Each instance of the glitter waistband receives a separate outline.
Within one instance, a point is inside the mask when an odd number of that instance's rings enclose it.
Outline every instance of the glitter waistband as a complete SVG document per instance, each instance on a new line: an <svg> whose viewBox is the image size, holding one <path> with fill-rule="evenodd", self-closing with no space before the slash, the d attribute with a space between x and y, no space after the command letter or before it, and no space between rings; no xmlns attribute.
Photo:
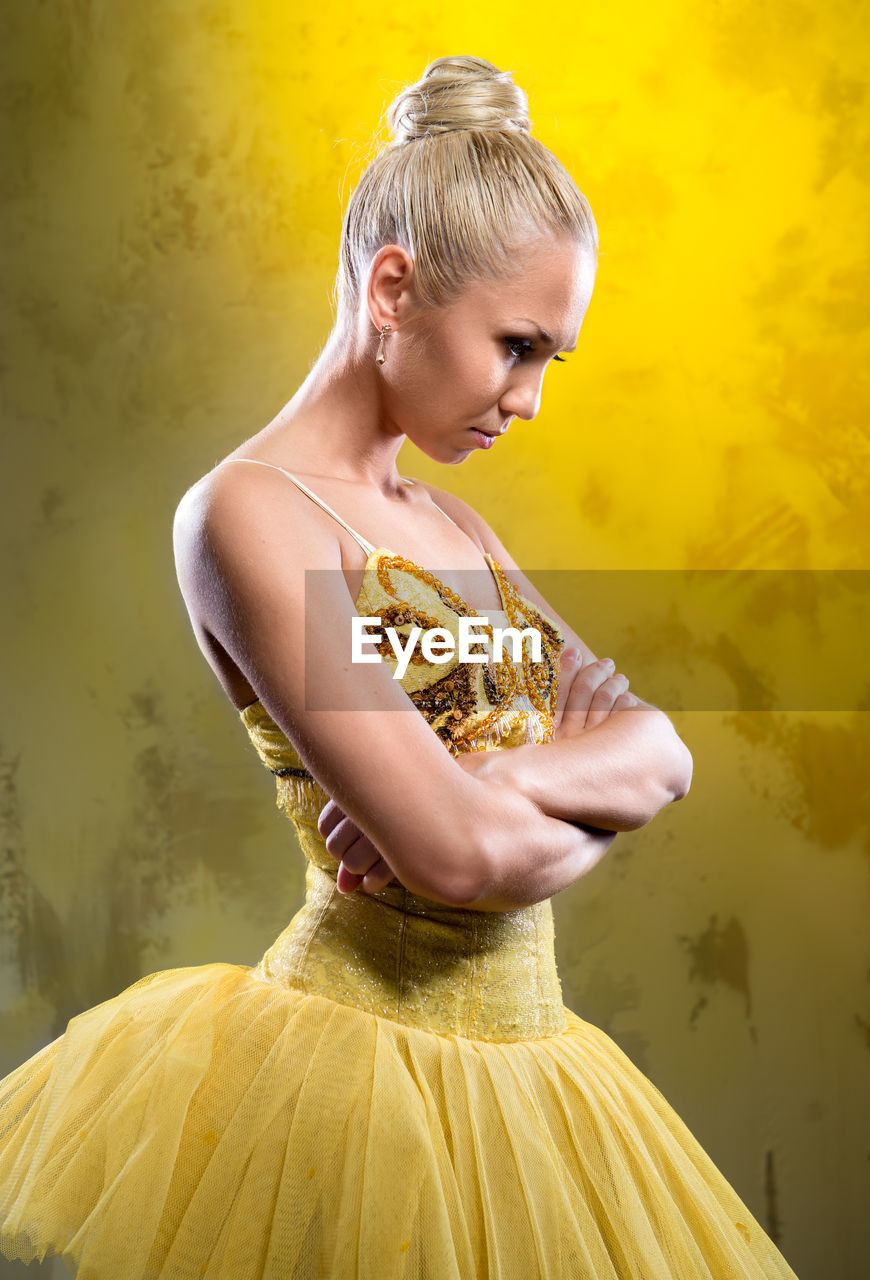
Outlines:
<svg viewBox="0 0 870 1280"><path fill-rule="evenodd" d="M552 908L549 900L507 913L452 908L414 895L396 884L376 895L339 893L333 874L309 862L305 903L263 958L257 972L269 980L322 995L408 1025L490 1041L512 1041L558 1034L565 1026L562 992L555 961Z"/></svg>

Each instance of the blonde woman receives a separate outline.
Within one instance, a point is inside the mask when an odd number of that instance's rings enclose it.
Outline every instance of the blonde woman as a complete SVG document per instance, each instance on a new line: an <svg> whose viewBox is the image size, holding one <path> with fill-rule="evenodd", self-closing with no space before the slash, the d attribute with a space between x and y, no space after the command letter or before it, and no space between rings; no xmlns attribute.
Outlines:
<svg viewBox="0 0 870 1280"><path fill-rule="evenodd" d="M521 572L483 517L451 494L398 473L395 459L406 437L434 461L455 466L538 412L545 372L575 347L593 287L598 238L590 207L558 160L530 135L525 98L508 75L479 58L439 58L389 109L394 139L371 163L350 201L342 234L335 329L306 380L275 419L195 484L178 506L175 541L179 580L198 642L267 768L307 860L307 900L255 969L219 963L158 973L71 1022L66 1032L0 1086L0 1171L6 1253L28 1260L52 1251L79 1262L81 1277L240 1280L477 1280L713 1280L790 1276L794 1273L667 1103L606 1035L564 1007L554 960L551 897L590 871L620 832L640 827L690 788L691 757L664 713L635 697L613 665L596 657ZM522 649L498 652L498 631L519 633Z"/></svg>

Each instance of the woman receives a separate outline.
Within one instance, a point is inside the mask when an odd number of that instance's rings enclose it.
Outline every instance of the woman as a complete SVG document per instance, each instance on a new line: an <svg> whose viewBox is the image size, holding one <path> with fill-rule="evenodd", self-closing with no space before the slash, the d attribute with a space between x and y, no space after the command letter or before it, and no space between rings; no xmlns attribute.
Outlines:
<svg viewBox="0 0 870 1280"><path fill-rule="evenodd" d="M478 58L437 59L389 112L396 140L368 168L349 205L342 238L336 328L309 376L278 417L195 485L180 503L174 532L179 579L198 641L276 783L308 861L306 902L256 968L215 964L154 974L80 1018L0 1086L0 1168L7 1254L29 1259L53 1250L80 1262L80 1277L400 1277L435 1280L534 1276L604 1280L794 1276L790 1268L666 1102L604 1034L564 1007L554 960L550 898L592 868L619 832L639 827L689 789L692 759L665 715L636 697L543 600L478 513L448 493L398 475L394 461L405 436L436 461L456 465L538 409L544 372L574 347L592 291L598 237L588 205L556 158L530 137L524 97L505 74ZM498 657L494 624L526 631L521 654ZM475 616L485 662L450 651Z"/></svg>

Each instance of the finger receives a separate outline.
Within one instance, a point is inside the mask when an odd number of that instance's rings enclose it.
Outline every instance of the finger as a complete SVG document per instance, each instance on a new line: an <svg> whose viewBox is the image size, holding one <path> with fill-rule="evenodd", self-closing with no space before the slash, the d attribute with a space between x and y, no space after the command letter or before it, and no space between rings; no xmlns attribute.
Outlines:
<svg viewBox="0 0 870 1280"><path fill-rule="evenodd" d="M613 710L617 698L628 691L628 679L621 673L617 673L604 680L595 691L592 698L586 722L587 729L594 727L608 718Z"/></svg>
<svg viewBox="0 0 870 1280"><path fill-rule="evenodd" d="M345 813L335 801L330 799L320 812L317 822L318 833L325 837L331 833L342 819L346 817Z"/></svg>
<svg viewBox="0 0 870 1280"><path fill-rule="evenodd" d="M361 884L363 877L359 875L355 875L348 871L342 862L338 869L336 882L339 892L346 894L353 892Z"/></svg>
<svg viewBox="0 0 870 1280"><path fill-rule="evenodd" d="M364 857L361 853L352 858L352 866L345 859L341 862L337 877L337 886L340 892L349 893L361 888L365 892L377 892L394 878L393 871L373 848L372 856Z"/></svg>
<svg viewBox="0 0 870 1280"><path fill-rule="evenodd" d="M641 705L641 699L629 691L620 695L613 704L611 715L617 711L639 706Z"/></svg>
<svg viewBox="0 0 870 1280"><path fill-rule="evenodd" d="M559 736L563 738L579 735L584 730L587 712L585 708L572 709L568 707L562 717L561 721L557 727Z"/></svg>
<svg viewBox="0 0 870 1280"><path fill-rule="evenodd" d="M643 705L640 699L635 695L628 691L618 695L605 715L595 721L600 724L604 719L608 718L619 711Z"/></svg>
<svg viewBox="0 0 870 1280"><path fill-rule="evenodd" d="M580 655L574 647L563 650L561 655L556 708L554 712L554 728L558 727L561 723L572 682L580 667L581 659Z"/></svg>
<svg viewBox="0 0 870 1280"><path fill-rule="evenodd" d="M588 714L594 695L601 684L611 676L614 665L611 658L597 660L582 667L575 677L568 695L565 711L565 717L576 732L580 732L588 726Z"/></svg>
<svg viewBox="0 0 870 1280"><path fill-rule="evenodd" d="M352 874L363 876L382 858L380 852L367 837L358 832L357 838L352 841L342 856L341 860L346 869Z"/></svg>
<svg viewBox="0 0 870 1280"><path fill-rule="evenodd" d="M367 839L351 819L343 815L336 824L329 832L324 842L328 852L338 860L345 859L357 840L362 839Z"/></svg>
<svg viewBox="0 0 870 1280"><path fill-rule="evenodd" d="M375 893L384 889L395 877L392 869L381 857L363 879L360 888L363 892Z"/></svg>

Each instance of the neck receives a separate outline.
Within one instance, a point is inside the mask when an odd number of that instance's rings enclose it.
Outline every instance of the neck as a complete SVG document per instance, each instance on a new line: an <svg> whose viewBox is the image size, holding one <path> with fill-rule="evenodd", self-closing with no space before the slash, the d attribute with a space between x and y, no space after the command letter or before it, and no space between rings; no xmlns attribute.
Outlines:
<svg viewBox="0 0 870 1280"><path fill-rule="evenodd" d="M404 498L408 492L398 473L396 459L405 436L390 419L383 398L383 384L373 356L373 346L360 335L336 328L331 333L304 382L261 436L267 435L275 461L282 461L280 454L291 460L281 465L334 479L375 487L387 498Z"/></svg>

